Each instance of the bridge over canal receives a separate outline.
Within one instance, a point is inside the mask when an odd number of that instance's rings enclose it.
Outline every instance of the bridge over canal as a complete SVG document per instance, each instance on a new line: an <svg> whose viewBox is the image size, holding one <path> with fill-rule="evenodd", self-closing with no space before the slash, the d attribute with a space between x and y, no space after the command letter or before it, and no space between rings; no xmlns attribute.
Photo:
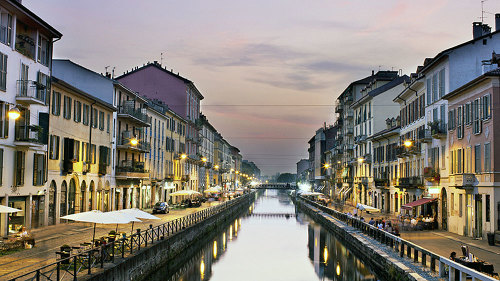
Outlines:
<svg viewBox="0 0 500 281"><path fill-rule="evenodd" d="M266 183L262 184L259 184L252 188L257 189L278 189L289 190L293 190L297 189L297 185L294 183Z"/></svg>

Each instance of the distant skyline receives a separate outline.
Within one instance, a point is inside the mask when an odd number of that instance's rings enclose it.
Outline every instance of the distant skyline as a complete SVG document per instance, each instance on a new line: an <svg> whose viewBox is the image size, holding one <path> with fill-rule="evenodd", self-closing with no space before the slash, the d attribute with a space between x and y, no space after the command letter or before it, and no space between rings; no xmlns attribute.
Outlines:
<svg viewBox="0 0 500 281"><path fill-rule="evenodd" d="M233 145L240 149L244 159L255 162L265 175L279 172L296 172L295 162L307 157L308 140L323 123L333 124L335 120L334 107L335 99L352 81L370 75L372 70L401 70L403 74L413 73L426 57L432 57L442 50L472 39L472 22L481 20L481 1L448 1L444 0L402 1L335 1L263 0L245 1L213 0L179 1L167 0L141 1L121 0L103 1L23 0L23 4L63 34L62 39L54 44L54 57L69 59L95 71L104 73L106 65L118 76L133 68L155 60L184 77L192 80L205 97L200 108L216 129ZM494 13L500 13L500 1L489 0L484 3L485 21L494 30Z"/></svg>

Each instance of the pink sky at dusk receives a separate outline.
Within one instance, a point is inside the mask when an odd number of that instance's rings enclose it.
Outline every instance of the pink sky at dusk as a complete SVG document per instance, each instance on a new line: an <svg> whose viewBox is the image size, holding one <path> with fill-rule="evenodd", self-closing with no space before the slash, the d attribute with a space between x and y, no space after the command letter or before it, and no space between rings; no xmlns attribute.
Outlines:
<svg viewBox="0 0 500 281"><path fill-rule="evenodd" d="M23 4L64 34L62 39L55 44L53 57L70 59L98 72L104 72L105 66L115 67L116 76L149 61L160 60L160 53L164 52L162 64L194 82L205 98L202 102L202 111L218 131L233 145L239 148L244 158L255 162L265 174L296 171L295 163L302 158L307 158L307 141L323 123L332 124L335 118L334 107L335 99L350 82L367 76L374 70L402 70L405 75L414 72L426 57L432 57L442 50L472 39L472 22L481 20L481 1L424 0L420 1L335 1L265 0L239 1L230 0L192 1L155 0L149 1L114 0L109 1L23 0ZM500 1L485 1L485 22L494 28L494 13L500 12ZM305 106L286 106L282 105L309 105Z"/></svg>

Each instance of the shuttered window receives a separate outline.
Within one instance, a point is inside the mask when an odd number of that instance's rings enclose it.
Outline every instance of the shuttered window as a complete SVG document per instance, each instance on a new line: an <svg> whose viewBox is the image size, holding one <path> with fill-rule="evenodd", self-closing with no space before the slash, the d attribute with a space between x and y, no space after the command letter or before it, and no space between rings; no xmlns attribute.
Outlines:
<svg viewBox="0 0 500 281"><path fill-rule="evenodd" d="M443 69L439 71L439 98L442 98L444 96L445 88L445 69Z"/></svg>
<svg viewBox="0 0 500 281"><path fill-rule="evenodd" d="M15 167L14 171L15 173L14 177L15 181L14 182L15 186L20 186L24 185L24 181L25 161L25 152L23 151L15 151L15 158L14 156L15 164L14 162Z"/></svg>
<svg viewBox="0 0 500 281"><path fill-rule="evenodd" d="M58 116L60 115L61 107L61 93L54 91L53 92L52 97L52 101L51 105L52 109L52 114L56 116Z"/></svg>
<svg viewBox="0 0 500 281"><path fill-rule="evenodd" d="M0 90L6 91L7 71L7 55L0 53Z"/></svg>
<svg viewBox="0 0 500 281"><path fill-rule="evenodd" d="M33 185L36 186L40 186L44 184L45 182L45 155L41 154L34 154L34 159L33 164L34 162L33 175Z"/></svg>
<svg viewBox="0 0 500 281"><path fill-rule="evenodd" d="M60 141L60 137L55 135L51 135L50 137L49 148L49 159L51 159L55 160L59 159L59 153Z"/></svg>
<svg viewBox="0 0 500 281"><path fill-rule="evenodd" d="M9 124L9 116L8 118L9 105L5 103L0 103L0 138L8 138Z"/></svg>

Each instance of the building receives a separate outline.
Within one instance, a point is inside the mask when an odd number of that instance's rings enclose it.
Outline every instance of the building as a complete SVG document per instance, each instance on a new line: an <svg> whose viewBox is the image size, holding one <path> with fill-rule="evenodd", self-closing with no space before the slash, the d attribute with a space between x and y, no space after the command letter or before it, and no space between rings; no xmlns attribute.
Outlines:
<svg viewBox="0 0 500 281"><path fill-rule="evenodd" d="M189 189L198 190L199 185L198 178L198 173L201 158L198 150L199 142L199 129L196 123L200 116L200 101L204 98L192 81L185 78L168 70L155 61L136 68L116 78L117 81L136 92L145 97L158 100L169 106L171 110L186 120L185 132L186 138L186 162L187 167L186 171L189 176L187 183Z"/></svg>
<svg viewBox="0 0 500 281"><path fill-rule="evenodd" d="M111 155L113 135L111 117L116 110L114 106L78 89L54 76L51 78L52 94L52 102L50 108L50 118L48 160L48 225L59 223L59 217L71 214L93 210L107 211L118 208L112 205L112 199L115 194L111 193L111 185L113 181L111 173Z"/></svg>
<svg viewBox="0 0 500 281"><path fill-rule="evenodd" d="M18 231L23 226L29 229L46 225L48 221L47 204L48 200L47 185L47 155L49 128L50 83L53 43L63 35L21 4L21 1L5 0L0 3L0 25L2 31L0 35L0 90L2 94L0 100L0 162L1 166L0 187L0 198L1 204L23 210L10 214L2 214L0 221L0 234L5 235ZM21 115L15 120L11 120L7 113L12 110L16 111Z"/></svg>
<svg viewBox="0 0 500 281"><path fill-rule="evenodd" d="M301 183L305 183L308 181L309 161L308 159L301 159L296 163L297 167L297 181Z"/></svg>
<svg viewBox="0 0 500 281"><path fill-rule="evenodd" d="M447 94L443 97L448 103L450 115L454 117L449 122L447 144L449 148L449 180L448 193L446 193L447 207L449 212L448 221L448 230L461 235L478 238L486 238L486 233L493 233L500 230L499 220L500 216L500 176L497 172L500 166L500 148L495 144L499 141L500 133L496 135L494 122L500 121L500 112L494 109L500 107L500 68L488 72ZM434 176L429 172L429 176Z"/></svg>
<svg viewBox="0 0 500 281"><path fill-rule="evenodd" d="M200 144L199 147L199 152L201 156L201 163L199 176L200 190L202 191L211 186L216 185L213 179L214 177L214 150L215 136L217 133L216 129L212 126L204 114L200 114L199 125L200 130L199 135Z"/></svg>

